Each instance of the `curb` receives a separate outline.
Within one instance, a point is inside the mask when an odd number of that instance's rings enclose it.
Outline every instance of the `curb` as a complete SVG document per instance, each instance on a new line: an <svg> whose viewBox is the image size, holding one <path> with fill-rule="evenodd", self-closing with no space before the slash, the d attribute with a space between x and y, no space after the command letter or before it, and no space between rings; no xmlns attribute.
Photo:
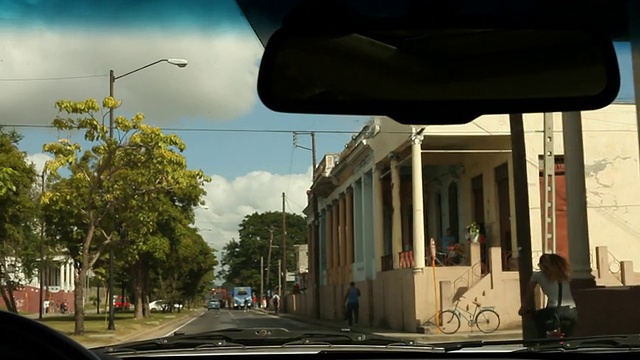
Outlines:
<svg viewBox="0 0 640 360"><path fill-rule="evenodd" d="M163 336L166 332L167 328L174 327L178 327L188 322L197 317L201 316L205 312L202 310L197 310L193 312L193 313L183 317L171 320L156 327L147 331L138 334L134 336L129 338L134 340L142 338L142 340L149 338L148 334L158 332L162 332ZM150 337L155 337L154 335Z"/></svg>
<svg viewBox="0 0 640 360"><path fill-rule="evenodd" d="M150 338L163 337L166 332L168 328L176 328L188 322L197 317L201 316L205 312L202 310L197 310L191 314L175 319L169 321L161 324L155 327L150 329L125 338L114 337L114 342L109 345L114 345L120 342L124 341L128 342L141 340L145 340ZM152 335L156 333L161 333L161 335Z"/></svg>
<svg viewBox="0 0 640 360"><path fill-rule="evenodd" d="M521 334L514 336L514 334L501 332L484 334L474 333L465 333L446 335L440 334L405 333L389 329L354 328L353 331L369 335L376 334L384 336L401 338L419 341L432 342L448 342L470 340L490 340L521 339ZM285 313L282 313L277 316L293 319L304 323L317 325L325 327L330 327L341 326L338 323L299 316ZM269 314L269 312L260 309L261 312ZM345 325L342 327L349 327ZM510 330L506 331L515 332ZM400 336L397 334L403 334Z"/></svg>

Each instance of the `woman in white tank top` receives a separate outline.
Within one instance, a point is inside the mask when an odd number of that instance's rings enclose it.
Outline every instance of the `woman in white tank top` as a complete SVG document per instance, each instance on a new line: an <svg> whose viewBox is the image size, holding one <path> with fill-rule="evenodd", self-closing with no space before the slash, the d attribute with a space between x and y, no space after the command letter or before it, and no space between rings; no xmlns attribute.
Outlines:
<svg viewBox="0 0 640 360"><path fill-rule="evenodd" d="M534 317L539 338L545 338L547 330L547 321L556 314L558 306L567 307L571 309L571 313L577 316L576 304L571 291L569 280L569 266L567 261L563 257L556 254L543 254L539 260L539 264L540 271L533 273L525 297L522 299L523 303L518 313L522 315L528 312L524 300L531 297L536 286L539 285L547 298L547 304L546 308L536 311ZM575 326L575 317L569 326L563 327L564 336L571 337ZM559 304L560 287L561 289L561 303Z"/></svg>

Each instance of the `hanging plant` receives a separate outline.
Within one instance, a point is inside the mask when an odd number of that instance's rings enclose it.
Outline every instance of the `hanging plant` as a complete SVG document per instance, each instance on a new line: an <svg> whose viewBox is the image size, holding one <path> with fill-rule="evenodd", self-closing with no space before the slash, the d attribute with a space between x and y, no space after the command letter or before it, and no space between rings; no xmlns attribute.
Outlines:
<svg viewBox="0 0 640 360"><path fill-rule="evenodd" d="M466 228L468 233L467 237L471 242L476 243L479 241L480 233L480 229L477 223L475 222L474 222Z"/></svg>

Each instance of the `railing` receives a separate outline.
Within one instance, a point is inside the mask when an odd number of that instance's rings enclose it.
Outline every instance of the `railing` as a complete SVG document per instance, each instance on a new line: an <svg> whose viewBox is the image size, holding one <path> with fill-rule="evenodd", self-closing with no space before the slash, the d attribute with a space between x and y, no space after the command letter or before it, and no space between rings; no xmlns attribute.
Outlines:
<svg viewBox="0 0 640 360"><path fill-rule="evenodd" d="M517 264L512 266L512 260L514 253L513 251L502 250L502 267L503 271L517 271Z"/></svg>
<svg viewBox="0 0 640 360"><path fill-rule="evenodd" d="M471 267L453 281L454 294L458 293L459 289L464 288L470 289L476 284L485 276L487 272L484 265L480 260L474 264L470 266Z"/></svg>
<svg viewBox="0 0 640 360"><path fill-rule="evenodd" d="M393 270L393 256L392 254L388 254L381 257L381 270L384 271L389 271Z"/></svg>
<svg viewBox="0 0 640 360"><path fill-rule="evenodd" d="M414 261L414 257L413 250L407 250L399 253L399 267L402 268L409 268L413 267L415 263Z"/></svg>

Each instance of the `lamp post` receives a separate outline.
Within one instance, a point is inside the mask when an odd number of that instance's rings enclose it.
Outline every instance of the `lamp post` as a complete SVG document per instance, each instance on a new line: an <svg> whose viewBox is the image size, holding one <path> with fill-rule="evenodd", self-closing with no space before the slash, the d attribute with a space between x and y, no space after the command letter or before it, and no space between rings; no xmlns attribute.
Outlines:
<svg viewBox="0 0 640 360"><path fill-rule="evenodd" d="M184 59L172 59L164 58L138 68L116 77L113 70L110 70L109 77L109 96L114 99L114 89L115 81L129 75L157 64L164 62L183 68L187 66L188 62ZM114 274L114 255L113 246L110 246L109 255L109 281L108 286L109 300L109 313L108 330L115 330L114 316L115 312L113 300L114 284L113 280ZM114 117L113 106L109 112L109 135L110 139L114 139Z"/></svg>

